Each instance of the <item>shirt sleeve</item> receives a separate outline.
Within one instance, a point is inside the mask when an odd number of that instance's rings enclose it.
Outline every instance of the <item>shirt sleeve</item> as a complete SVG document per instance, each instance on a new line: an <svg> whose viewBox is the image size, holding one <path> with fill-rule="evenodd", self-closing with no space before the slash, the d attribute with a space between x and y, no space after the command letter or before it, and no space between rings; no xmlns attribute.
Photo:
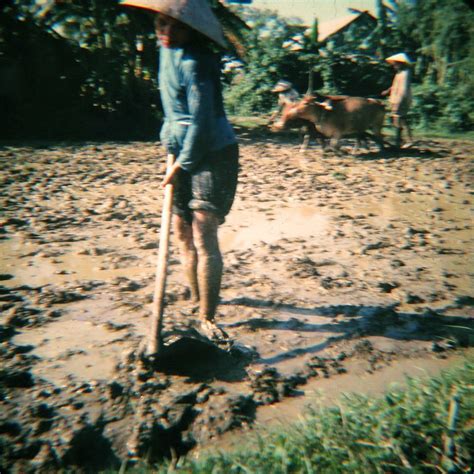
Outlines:
<svg viewBox="0 0 474 474"><path fill-rule="evenodd" d="M169 123L167 119L165 118L162 125L160 132L160 140L163 145L167 150L169 152L171 152L171 149L169 137L170 134L169 129Z"/></svg>
<svg viewBox="0 0 474 474"><path fill-rule="evenodd" d="M200 161L208 152L212 134L212 118L214 113L215 81L219 79L212 77L215 70L206 58L199 57L191 60L187 60L183 67L183 78L188 109L189 117L189 123L181 124L187 128L180 154L176 159L181 168L187 171L191 171L197 166Z"/></svg>

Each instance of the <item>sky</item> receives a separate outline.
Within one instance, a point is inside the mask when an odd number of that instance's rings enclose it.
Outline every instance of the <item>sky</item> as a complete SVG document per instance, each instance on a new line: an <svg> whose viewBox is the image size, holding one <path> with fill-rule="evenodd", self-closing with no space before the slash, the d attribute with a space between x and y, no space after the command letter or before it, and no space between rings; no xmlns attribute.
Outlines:
<svg viewBox="0 0 474 474"><path fill-rule="evenodd" d="M376 0L254 0L250 6L257 8L262 8L277 11L280 15L288 17L298 17L302 19L305 24L311 24L314 18L317 17L319 22L331 20L349 14L347 8L351 7L362 10L369 10L372 14L376 13L375 8Z"/></svg>

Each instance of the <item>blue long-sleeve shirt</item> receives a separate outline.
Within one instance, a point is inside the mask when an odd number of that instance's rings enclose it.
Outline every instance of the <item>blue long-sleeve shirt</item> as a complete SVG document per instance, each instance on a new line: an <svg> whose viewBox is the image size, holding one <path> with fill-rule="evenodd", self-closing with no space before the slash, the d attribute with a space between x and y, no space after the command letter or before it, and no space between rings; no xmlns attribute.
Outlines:
<svg viewBox="0 0 474 474"><path fill-rule="evenodd" d="M159 83L161 97L165 118L160 135L161 140L169 152L174 153L181 168L187 171L192 172L206 155L236 142L235 134L225 115L221 91L219 63L216 55L198 45L192 45L176 48L160 47L160 60Z"/></svg>

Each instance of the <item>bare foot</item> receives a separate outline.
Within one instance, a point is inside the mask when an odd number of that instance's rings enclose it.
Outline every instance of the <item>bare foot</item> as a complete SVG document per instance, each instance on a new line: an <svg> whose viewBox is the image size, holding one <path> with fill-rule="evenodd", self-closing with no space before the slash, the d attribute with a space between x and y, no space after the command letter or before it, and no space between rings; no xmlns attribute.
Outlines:
<svg viewBox="0 0 474 474"><path fill-rule="evenodd" d="M210 320L200 320L200 327L203 334L211 340L220 341L224 339L229 339L228 334L224 330L217 326L215 322Z"/></svg>

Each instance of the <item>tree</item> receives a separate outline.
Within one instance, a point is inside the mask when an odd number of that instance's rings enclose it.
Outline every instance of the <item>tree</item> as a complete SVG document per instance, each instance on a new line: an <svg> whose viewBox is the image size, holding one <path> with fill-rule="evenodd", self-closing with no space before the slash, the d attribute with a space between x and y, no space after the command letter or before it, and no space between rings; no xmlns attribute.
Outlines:
<svg viewBox="0 0 474 474"><path fill-rule="evenodd" d="M273 12L250 9L244 11L239 10L240 14L251 29L245 33L246 54L242 68L232 73L232 77L228 79L229 85L224 92L227 107L231 114L249 115L268 112L274 105L276 99L271 92L272 88L280 78L290 78L301 91L306 89L307 74L301 74L301 65L296 54L282 47L284 42L289 40L297 31L288 25L286 21Z"/></svg>
<svg viewBox="0 0 474 474"><path fill-rule="evenodd" d="M435 123L453 130L471 130L474 124L474 11L461 0L425 0L413 2L404 2L399 4L397 28L401 36L408 38L407 46L411 47L417 60L415 71L421 83L415 90L415 98L417 118L426 125Z"/></svg>
<svg viewBox="0 0 474 474"><path fill-rule="evenodd" d="M115 0L45 1L31 0L7 0L0 19L0 101L8 127L2 128L2 133L13 135L110 137L115 136L156 136L161 113L157 83L158 55L151 13L138 9L125 8ZM242 32L247 27L233 12L216 0L209 0L224 26L225 33L236 54L243 54Z"/></svg>

